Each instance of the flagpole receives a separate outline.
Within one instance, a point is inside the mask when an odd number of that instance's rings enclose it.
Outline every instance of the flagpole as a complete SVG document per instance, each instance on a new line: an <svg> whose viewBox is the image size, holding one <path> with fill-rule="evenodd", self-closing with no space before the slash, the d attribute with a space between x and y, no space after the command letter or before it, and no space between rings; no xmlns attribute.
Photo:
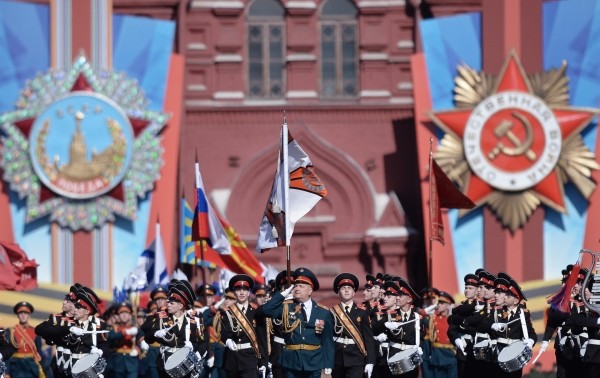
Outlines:
<svg viewBox="0 0 600 378"><path fill-rule="evenodd" d="M288 283L291 283L291 252L290 254L291 246L291 234L289 224L289 174L288 151L288 127L286 119L285 110L283 113L282 136L281 144L282 148L282 166L283 172L282 176L283 180L282 187L283 191L284 209L285 240L286 246L287 270L287 275Z"/></svg>
<svg viewBox="0 0 600 378"><path fill-rule="evenodd" d="M201 240L203 241L200 241L201 263L201 269L202 279L202 283L204 284L208 283L206 282L205 261L205 256L204 252L205 246L206 241L205 240Z"/></svg>
<svg viewBox="0 0 600 378"><path fill-rule="evenodd" d="M428 287L431 288L433 287L432 281L433 275L433 253L432 249L433 245L433 241L431 233L432 231L430 226L429 235L429 247L428 266L429 266L428 273ZM433 217L432 210L433 212L432 205L432 183L429 179L429 213L430 219L429 223L431 226ZM433 170L432 163L433 156L432 153L432 148L433 138L430 137L429 162L429 174L431 178L432 168Z"/></svg>

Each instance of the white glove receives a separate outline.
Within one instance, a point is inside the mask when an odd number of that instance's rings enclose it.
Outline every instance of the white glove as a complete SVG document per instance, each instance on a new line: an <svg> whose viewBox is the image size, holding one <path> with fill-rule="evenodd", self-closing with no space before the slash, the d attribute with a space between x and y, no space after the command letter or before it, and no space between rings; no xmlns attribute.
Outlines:
<svg viewBox="0 0 600 378"><path fill-rule="evenodd" d="M140 343L140 348L144 351L145 351L149 350L149 346L145 340L142 340Z"/></svg>
<svg viewBox="0 0 600 378"><path fill-rule="evenodd" d="M526 339L525 342L530 349L534 347L533 346L535 342L533 339Z"/></svg>
<svg viewBox="0 0 600 378"><path fill-rule="evenodd" d="M96 354L100 356L102 356L103 352L103 351L95 346L92 346L91 351L90 349L90 353Z"/></svg>
<svg viewBox="0 0 600 378"><path fill-rule="evenodd" d="M388 322L390 321L384 323L385 327L391 330L395 330L400 327L401 323L397 322Z"/></svg>
<svg viewBox="0 0 600 378"><path fill-rule="evenodd" d="M232 351L237 351L237 345L231 339L227 339L226 342L226 346Z"/></svg>
<svg viewBox="0 0 600 378"><path fill-rule="evenodd" d="M260 374L263 378L266 374L266 366L262 366L258 369Z"/></svg>
<svg viewBox="0 0 600 378"><path fill-rule="evenodd" d="M158 338L162 338L164 339L166 335L167 331L166 329L160 329L154 333L154 336Z"/></svg>
<svg viewBox="0 0 600 378"><path fill-rule="evenodd" d="M84 333L83 329L82 329L78 327L73 326L69 329L71 333L77 336L81 336L85 334Z"/></svg>
<svg viewBox="0 0 600 378"><path fill-rule="evenodd" d="M290 286L286 289L281 292L282 296L286 297L291 294L292 291L294 287L294 285L292 285Z"/></svg>
<svg viewBox="0 0 600 378"><path fill-rule="evenodd" d="M193 346L191 342L188 340L186 340L184 344L184 346L188 348L193 350Z"/></svg>
<svg viewBox="0 0 600 378"><path fill-rule="evenodd" d="M499 332L503 332L506 328L506 324L504 323L493 323L491 327L493 330Z"/></svg>
<svg viewBox="0 0 600 378"><path fill-rule="evenodd" d="M548 347L549 343L549 341L543 341L541 345L539 353L541 354L541 353L545 352Z"/></svg>
<svg viewBox="0 0 600 378"><path fill-rule="evenodd" d="M0 355L0 361L3 361L3 356L1 352Z"/></svg>
<svg viewBox="0 0 600 378"><path fill-rule="evenodd" d="M214 307L217 309L219 309L221 305L222 305L225 300L224 296L223 298L221 298L218 302L214 304Z"/></svg>
<svg viewBox="0 0 600 378"><path fill-rule="evenodd" d="M485 306L484 304L479 304L475 306L475 312L478 312L482 310Z"/></svg>
<svg viewBox="0 0 600 378"><path fill-rule="evenodd" d="M600 326L600 316L597 321L597 325L598 323Z"/></svg>
<svg viewBox="0 0 600 378"><path fill-rule="evenodd" d="M372 364L366 364L365 367L364 371L368 378L370 378L371 377L374 365Z"/></svg>
<svg viewBox="0 0 600 378"><path fill-rule="evenodd" d="M457 338L454 342L457 348L459 349L466 355L465 349L466 345L466 343L463 339L459 338Z"/></svg>
<svg viewBox="0 0 600 378"><path fill-rule="evenodd" d="M325 368L324 370L324 374L327 375L331 375L332 371L332 369L330 368Z"/></svg>
<svg viewBox="0 0 600 378"><path fill-rule="evenodd" d="M138 331L138 328L136 327L133 327L129 328L124 332L128 335L133 335L131 336L137 335Z"/></svg>
<svg viewBox="0 0 600 378"><path fill-rule="evenodd" d="M437 306L437 304L432 304L424 309L425 313L428 315L430 315L434 313Z"/></svg>
<svg viewBox="0 0 600 378"><path fill-rule="evenodd" d="M210 369L211 368L215 365L214 364L215 357L213 356L207 359L207 365Z"/></svg>
<svg viewBox="0 0 600 378"><path fill-rule="evenodd" d="M130 356L135 357L139 355L137 354L139 354L137 349L135 347L134 350L133 348L129 354Z"/></svg>
<svg viewBox="0 0 600 378"><path fill-rule="evenodd" d="M421 347L419 346L416 347L418 355L421 355L419 356L423 355L423 351Z"/></svg>
<svg viewBox="0 0 600 378"><path fill-rule="evenodd" d="M387 335L388 334L382 333L380 334L376 336L375 335L375 339L379 341L379 342L383 342L387 340L388 339Z"/></svg>

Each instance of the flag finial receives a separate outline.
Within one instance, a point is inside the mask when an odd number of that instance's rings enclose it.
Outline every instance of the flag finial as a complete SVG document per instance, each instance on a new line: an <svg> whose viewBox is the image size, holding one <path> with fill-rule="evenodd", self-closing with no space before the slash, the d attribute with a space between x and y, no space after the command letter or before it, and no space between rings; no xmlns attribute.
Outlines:
<svg viewBox="0 0 600 378"><path fill-rule="evenodd" d="M198 151L196 147L195 154L195 163L198 163Z"/></svg>
<svg viewBox="0 0 600 378"><path fill-rule="evenodd" d="M287 123L286 118L286 112L287 111L283 110L283 123L285 124Z"/></svg>

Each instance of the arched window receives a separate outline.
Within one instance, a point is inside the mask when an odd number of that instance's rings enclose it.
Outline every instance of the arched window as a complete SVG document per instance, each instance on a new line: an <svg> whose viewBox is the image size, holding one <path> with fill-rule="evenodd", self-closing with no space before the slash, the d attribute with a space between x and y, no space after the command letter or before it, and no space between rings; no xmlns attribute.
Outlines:
<svg viewBox="0 0 600 378"><path fill-rule="evenodd" d="M357 9L351 0L327 0L321 10L321 82L322 98L340 98L355 97L358 92L358 44Z"/></svg>
<svg viewBox="0 0 600 378"><path fill-rule="evenodd" d="M284 75L284 50L285 46L284 39L284 18L285 10L278 0L254 0L250 5L247 16L248 26L248 98L282 98L285 92Z"/></svg>

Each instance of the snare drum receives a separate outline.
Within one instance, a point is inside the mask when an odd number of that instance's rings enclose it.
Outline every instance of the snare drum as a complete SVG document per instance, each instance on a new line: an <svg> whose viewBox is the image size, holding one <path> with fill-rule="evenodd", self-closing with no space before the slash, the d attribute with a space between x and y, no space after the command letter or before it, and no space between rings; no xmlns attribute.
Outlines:
<svg viewBox="0 0 600 378"><path fill-rule="evenodd" d="M95 378L99 376L106 368L106 360L97 354L90 353L77 361L73 366L71 372L73 378Z"/></svg>
<svg viewBox="0 0 600 378"><path fill-rule="evenodd" d="M474 357L476 360L485 361L491 361L492 357L492 350L490 345L489 340L484 340L474 344L473 349Z"/></svg>
<svg viewBox="0 0 600 378"><path fill-rule="evenodd" d="M413 348L402 351L395 354L387 360L388 364L388 368L393 375L397 375L405 373L413 370L417 367L422 363L422 356L418 352L417 348Z"/></svg>
<svg viewBox="0 0 600 378"><path fill-rule="evenodd" d="M175 378L180 378L194 372L200 376L203 366L203 361L199 359L193 350L187 347L183 347L172 354L167 360L165 364L165 370L170 377Z"/></svg>
<svg viewBox="0 0 600 378"><path fill-rule="evenodd" d="M524 367L527 362L532 358L532 350L527 345L524 341L518 341L509 345L503 349L498 356L498 363L501 369L507 372L513 372L520 369Z"/></svg>

